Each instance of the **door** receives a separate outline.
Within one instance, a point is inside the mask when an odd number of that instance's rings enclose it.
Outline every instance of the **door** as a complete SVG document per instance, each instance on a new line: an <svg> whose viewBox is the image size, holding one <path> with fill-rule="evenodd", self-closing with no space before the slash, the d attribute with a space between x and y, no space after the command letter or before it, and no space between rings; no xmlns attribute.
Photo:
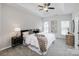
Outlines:
<svg viewBox="0 0 79 59"><path fill-rule="evenodd" d="M78 43L79 39L78 41L79 37L79 33L78 35L79 27L79 20L77 19L79 19L77 15L74 19L75 25L75 29L74 33L75 39L74 38L75 49L78 49Z"/></svg>
<svg viewBox="0 0 79 59"><path fill-rule="evenodd" d="M79 45L79 18L78 21L78 34L77 32L78 36L78 47Z"/></svg>

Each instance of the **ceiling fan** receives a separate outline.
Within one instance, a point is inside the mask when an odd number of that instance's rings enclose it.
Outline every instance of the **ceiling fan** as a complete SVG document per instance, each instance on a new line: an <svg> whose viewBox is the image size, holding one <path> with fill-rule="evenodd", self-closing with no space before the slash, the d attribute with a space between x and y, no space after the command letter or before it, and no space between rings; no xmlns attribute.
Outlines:
<svg viewBox="0 0 79 59"><path fill-rule="evenodd" d="M48 9L56 9L54 7L50 7L51 4L49 3L44 3L43 5L39 5L37 6L42 8L39 10L43 10L47 12L48 12Z"/></svg>

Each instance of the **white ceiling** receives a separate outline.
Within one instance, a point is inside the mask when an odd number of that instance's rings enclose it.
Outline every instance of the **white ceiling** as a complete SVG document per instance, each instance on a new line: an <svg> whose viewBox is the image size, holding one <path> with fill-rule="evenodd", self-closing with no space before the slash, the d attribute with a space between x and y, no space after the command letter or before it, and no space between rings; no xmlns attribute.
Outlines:
<svg viewBox="0 0 79 59"><path fill-rule="evenodd" d="M38 6L39 4L42 5L42 3L20 3L17 5L21 5L19 6L23 7L31 12L33 12L33 13L42 17L45 17L53 15L57 15L66 14L70 14L78 10L79 10L79 3L51 3L51 5L49 6L54 7L56 8L53 10L48 10L48 12L42 11L40 11Z"/></svg>

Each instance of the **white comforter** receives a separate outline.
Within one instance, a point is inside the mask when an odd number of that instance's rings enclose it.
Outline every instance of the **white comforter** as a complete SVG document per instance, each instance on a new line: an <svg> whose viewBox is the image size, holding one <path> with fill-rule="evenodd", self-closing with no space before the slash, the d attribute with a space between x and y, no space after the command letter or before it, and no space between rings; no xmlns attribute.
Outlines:
<svg viewBox="0 0 79 59"><path fill-rule="evenodd" d="M26 36L25 39L25 43L30 44L40 49L39 46L38 41L35 35L33 34ZM56 38L55 39L55 34L51 33L38 33L41 34L45 35L48 41L47 48L48 49L52 43Z"/></svg>

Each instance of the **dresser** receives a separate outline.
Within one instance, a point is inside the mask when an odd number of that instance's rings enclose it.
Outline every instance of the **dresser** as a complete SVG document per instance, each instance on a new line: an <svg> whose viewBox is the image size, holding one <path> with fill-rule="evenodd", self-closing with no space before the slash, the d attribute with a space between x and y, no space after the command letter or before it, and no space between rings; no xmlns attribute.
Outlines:
<svg viewBox="0 0 79 59"><path fill-rule="evenodd" d="M66 35L66 43L68 46L72 46L73 48L74 44L74 35L72 33L68 33L68 35Z"/></svg>

